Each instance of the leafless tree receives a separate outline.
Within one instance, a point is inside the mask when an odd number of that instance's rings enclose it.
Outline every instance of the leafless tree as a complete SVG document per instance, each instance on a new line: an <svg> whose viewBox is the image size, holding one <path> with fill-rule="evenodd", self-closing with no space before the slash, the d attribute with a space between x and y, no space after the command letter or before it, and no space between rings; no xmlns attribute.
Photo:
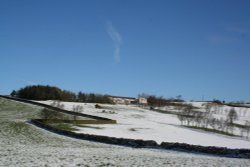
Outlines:
<svg viewBox="0 0 250 167"><path fill-rule="evenodd" d="M183 123L185 120L184 116L181 114L180 114L177 116L180 121L181 121L181 125L183 125Z"/></svg>
<svg viewBox="0 0 250 167"><path fill-rule="evenodd" d="M236 110L233 108L232 107L229 111L228 115L227 116L227 121L229 124L233 124L233 121L238 119L238 116Z"/></svg>
<svg viewBox="0 0 250 167"><path fill-rule="evenodd" d="M60 104L62 103L59 101L53 101L51 104L51 106L56 107L62 109L64 109L64 104Z"/></svg>
<svg viewBox="0 0 250 167"><path fill-rule="evenodd" d="M75 112L82 112L83 110L83 106L79 105L73 105L72 110ZM77 120L77 116L75 114L73 117L74 120Z"/></svg>
<svg viewBox="0 0 250 167"><path fill-rule="evenodd" d="M41 112L41 114L40 114L42 119L63 119L64 118L64 114L56 111L45 109L44 108Z"/></svg>
<svg viewBox="0 0 250 167"><path fill-rule="evenodd" d="M79 112L83 111L83 106L79 105L73 105L72 110L75 112Z"/></svg>
<svg viewBox="0 0 250 167"><path fill-rule="evenodd" d="M249 138L250 128L250 121L246 121L245 123L247 135L246 134L247 140Z"/></svg>

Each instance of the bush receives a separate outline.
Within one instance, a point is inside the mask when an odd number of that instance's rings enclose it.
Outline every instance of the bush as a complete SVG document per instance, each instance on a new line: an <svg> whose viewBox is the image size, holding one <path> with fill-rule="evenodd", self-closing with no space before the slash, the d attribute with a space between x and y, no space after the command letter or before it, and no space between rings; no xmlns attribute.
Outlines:
<svg viewBox="0 0 250 167"><path fill-rule="evenodd" d="M99 109L103 108L99 105L97 104L96 103L95 108Z"/></svg>

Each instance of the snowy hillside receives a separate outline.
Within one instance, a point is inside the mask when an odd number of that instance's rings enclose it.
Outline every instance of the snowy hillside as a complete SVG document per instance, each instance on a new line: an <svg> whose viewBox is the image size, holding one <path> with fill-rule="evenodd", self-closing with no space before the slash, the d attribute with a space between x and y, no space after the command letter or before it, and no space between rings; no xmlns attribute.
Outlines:
<svg viewBox="0 0 250 167"><path fill-rule="evenodd" d="M99 104L102 108L96 108L95 104L87 103L83 103L64 102L60 103L63 104L65 109L69 110L73 110L74 106L82 106L82 113L92 114L93 115L105 117L117 120L118 123L114 125L90 125L82 127L77 126L77 133L83 133L117 137L137 139L150 140L154 140L159 143L164 142L175 142L206 146L215 146L233 148L246 148L250 149L250 141L245 138L236 137L228 136L216 133L206 132L199 130L192 129L182 126L180 121L176 115L172 114L165 114L141 108L137 106L125 105L115 105ZM250 120L250 110L246 108L235 108L239 116L237 123L242 123L247 120ZM212 108L211 110L213 113L214 117L225 118L225 114L230 108L226 106L216 106L217 108ZM205 112L204 103L193 102L192 105L198 107L201 112ZM39 102L47 104L52 104L52 101ZM167 110L179 111L172 107L171 107ZM235 133L238 134L238 133L236 128Z"/></svg>
<svg viewBox="0 0 250 167"><path fill-rule="evenodd" d="M138 149L111 145L70 138L47 131L27 123L27 119L34 118L39 118L40 112L42 108L31 105L11 101L0 98L0 166L52 166L87 166L91 167L102 166L148 166L152 167L179 166L202 166L248 166L250 160L246 159L227 158L212 156L178 152L174 151L153 149Z"/></svg>

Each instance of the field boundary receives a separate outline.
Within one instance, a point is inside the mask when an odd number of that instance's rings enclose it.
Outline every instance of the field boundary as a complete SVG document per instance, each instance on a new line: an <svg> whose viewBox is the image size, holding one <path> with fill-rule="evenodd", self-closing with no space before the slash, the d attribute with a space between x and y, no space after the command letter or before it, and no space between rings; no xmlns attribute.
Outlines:
<svg viewBox="0 0 250 167"><path fill-rule="evenodd" d="M93 119L98 120L104 120L113 122L113 123L117 121L115 120L113 120L108 118L97 116L86 114L75 112L63 109L62 109L55 107L45 104L44 104L37 102L25 99L10 97L11 96L6 96L0 95L0 97L7 99L16 101L21 102L27 103L42 107L55 111L63 113L72 115L76 116L80 116Z"/></svg>
<svg viewBox="0 0 250 167"><path fill-rule="evenodd" d="M196 153L212 155L224 157L237 158L241 158L250 159L250 149L231 149L224 147L204 146L187 144L185 143L179 143L163 142L160 144L153 140L130 139L126 138L120 138L105 136L89 134L81 133L77 133L69 131L56 128L46 124L38 120L30 120L31 123L39 127L58 134L62 135L79 139L86 140L103 143L116 145L125 146L136 148L143 148L162 149L178 151L193 153Z"/></svg>

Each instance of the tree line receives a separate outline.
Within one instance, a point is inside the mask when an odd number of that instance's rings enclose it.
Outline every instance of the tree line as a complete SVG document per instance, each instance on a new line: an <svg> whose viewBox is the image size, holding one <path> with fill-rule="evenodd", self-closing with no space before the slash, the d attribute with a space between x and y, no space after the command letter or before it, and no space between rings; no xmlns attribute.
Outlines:
<svg viewBox="0 0 250 167"><path fill-rule="evenodd" d="M195 110L190 106L185 107L182 111L177 114L178 118L182 125L189 127L194 127L206 129L210 129L218 131L227 133L228 134L234 135L234 131L237 127L238 128L240 132L240 136L244 136L249 139L250 129L250 121L245 121L245 125L242 125L234 123L238 118L238 115L236 111L233 107L230 110L226 111L226 119L222 119L222 118L219 119L213 116L214 115L216 111L211 108L218 105L219 104L213 103L209 104L208 102L205 106L205 112L203 112ZM216 106L215 109L217 108Z"/></svg>
<svg viewBox="0 0 250 167"><path fill-rule="evenodd" d="M111 103L111 102L107 95L98 94L92 93L86 93L80 92L76 94L76 93L67 90L63 90L57 87L53 86L45 85L47 86L41 85L34 85L30 86L27 86L18 90L14 90L11 92L11 96L21 98L32 100L56 100L74 102L79 102L98 103Z"/></svg>
<svg viewBox="0 0 250 167"><path fill-rule="evenodd" d="M161 106L173 105L177 104L174 102L184 102L184 100L182 100L181 95L180 95L175 98L171 98L167 99L163 97L159 96L160 97L153 95L148 95L150 96L146 96L148 104L148 105L152 106L156 106L160 107Z"/></svg>

